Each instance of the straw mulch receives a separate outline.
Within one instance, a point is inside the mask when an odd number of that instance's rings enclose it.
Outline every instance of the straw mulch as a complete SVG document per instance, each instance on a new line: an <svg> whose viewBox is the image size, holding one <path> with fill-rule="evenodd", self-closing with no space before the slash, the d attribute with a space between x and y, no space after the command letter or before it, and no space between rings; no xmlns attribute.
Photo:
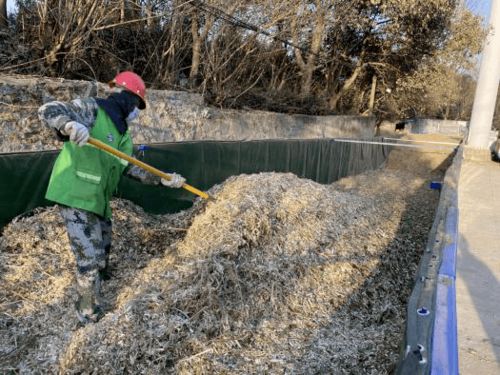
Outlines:
<svg viewBox="0 0 500 375"><path fill-rule="evenodd" d="M75 266L62 222L55 207L37 209L32 215L18 218L6 227L0 241L0 373L11 370L23 373L132 373L157 374L342 373L379 374L391 372L398 358L406 314L405 309L420 255L425 246L439 194L427 188L430 171L440 164L427 164L426 173L419 175L397 167L399 155L395 152L387 168L344 179L332 185L323 185L288 174L268 173L235 176L212 189L213 202L197 202L191 209L175 215L156 216L147 214L128 201L114 200L114 247L111 263L114 268L114 277L105 284L103 292L108 302L106 314L99 323L78 328L73 310Z"/></svg>

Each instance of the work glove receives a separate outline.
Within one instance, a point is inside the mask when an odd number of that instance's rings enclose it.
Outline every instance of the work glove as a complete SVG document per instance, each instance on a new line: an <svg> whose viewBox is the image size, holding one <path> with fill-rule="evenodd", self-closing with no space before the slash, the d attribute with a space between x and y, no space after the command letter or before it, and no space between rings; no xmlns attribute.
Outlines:
<svg viewBox="0 0 500 375"><path fill-rule="evenodd" d="M64 127L64 134L69 136L70 140L75 143L80 147L86 144L89 138L89 132L88 128L84 126L84 125L74 121L69 121Z"/></svg>
<svg viewBox="0 0 500 375"><path fill-rule="evenodd" d="M173 188L181 188L184 183L185 183L186 179L182 176L180 174L174 173L169 173L170 177L171 175L171 180L169 180L161 178L161 184L168 187Z"/></svg>

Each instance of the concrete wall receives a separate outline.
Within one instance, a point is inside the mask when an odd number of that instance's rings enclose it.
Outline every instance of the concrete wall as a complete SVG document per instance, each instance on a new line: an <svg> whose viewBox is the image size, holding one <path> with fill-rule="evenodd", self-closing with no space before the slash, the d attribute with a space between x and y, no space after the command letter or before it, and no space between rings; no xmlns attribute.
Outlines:
<svg viewBox="0 0 500 375"><path fill-rule="evenodd" d="M284 138L333 138L337 137L360 138L371 138L375 133L375 119L371 117L290 115L262 111L226 110L206 106L201 95L174 91L148 90L148 106L130 128L135 143L151 143L192 140L242 140ZM37 108L44 103L54 100L66 101L79 97L104 96L108 93L106 85L91 82L19 76L0 76L0 152L8 152L58 149L62 143L55 141L52 133L41 124L37 117Z"/></svg>
<svg viewBox="0 0 500 375"><path fill-rule="evenodd" d="M464 136L467 132L468 126L468 122L466 121L438 120L436 119L414 119L409 121L407 127L408 131L415 134L440 134L451 135Z"/></svg>

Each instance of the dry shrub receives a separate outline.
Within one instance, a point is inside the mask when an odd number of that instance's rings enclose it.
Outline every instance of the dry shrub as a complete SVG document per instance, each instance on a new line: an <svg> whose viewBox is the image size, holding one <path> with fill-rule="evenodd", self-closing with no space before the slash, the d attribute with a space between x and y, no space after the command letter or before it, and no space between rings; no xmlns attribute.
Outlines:
<svg viewBox="0 0 500 375"><path fill-rule="evenodd" d="M115 246L111 262L116 268L113 279L105 284L104 295L109 302L108 311L99 323L76 329L71 305L73 261L55 208L44 209L9 224L0 242L1 274L5 287L0 293L0 324L2 328L1 369L16 368L30 372L41 371L68 373L236 373L329 372L333 367L340 373L389 373L397 358L405 317L405 304L432 219L438 193L425 189L425 181L405 171L379 170L324 186L289 174L267 173L235 176L210 191L217 199L212 202L196 202L193 208L177 215L151 216L126 201L115 200Z"/></svg>

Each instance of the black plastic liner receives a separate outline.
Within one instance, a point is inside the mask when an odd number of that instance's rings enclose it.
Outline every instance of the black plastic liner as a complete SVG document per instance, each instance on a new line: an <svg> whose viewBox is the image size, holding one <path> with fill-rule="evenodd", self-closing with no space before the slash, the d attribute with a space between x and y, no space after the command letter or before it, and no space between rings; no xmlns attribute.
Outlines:
<svg viewBox="0 0 500 375"><path fill-rule="evenodd" d="M310 179L320 183L329 184L341 178L377 168L384 162L389 152L389 146L357 143L338 142L334 139L321 139L317 140L270 140L248 141L200 141L165 143L136 147L136 157L149 164L166 172L178 172L187 178L187 183L201 190L206 190L234 175L264 172L291 172L301 177ZM0 229L18 215L25 214L37 207L51 205L44 197L53 164L59 151L0 154ZM191 206L196 196L182 189L170 189L160 186L145 185L125 176L120 182L116 196L127 199L141 206L148 212L158 214L177 212Z"/></svg>

